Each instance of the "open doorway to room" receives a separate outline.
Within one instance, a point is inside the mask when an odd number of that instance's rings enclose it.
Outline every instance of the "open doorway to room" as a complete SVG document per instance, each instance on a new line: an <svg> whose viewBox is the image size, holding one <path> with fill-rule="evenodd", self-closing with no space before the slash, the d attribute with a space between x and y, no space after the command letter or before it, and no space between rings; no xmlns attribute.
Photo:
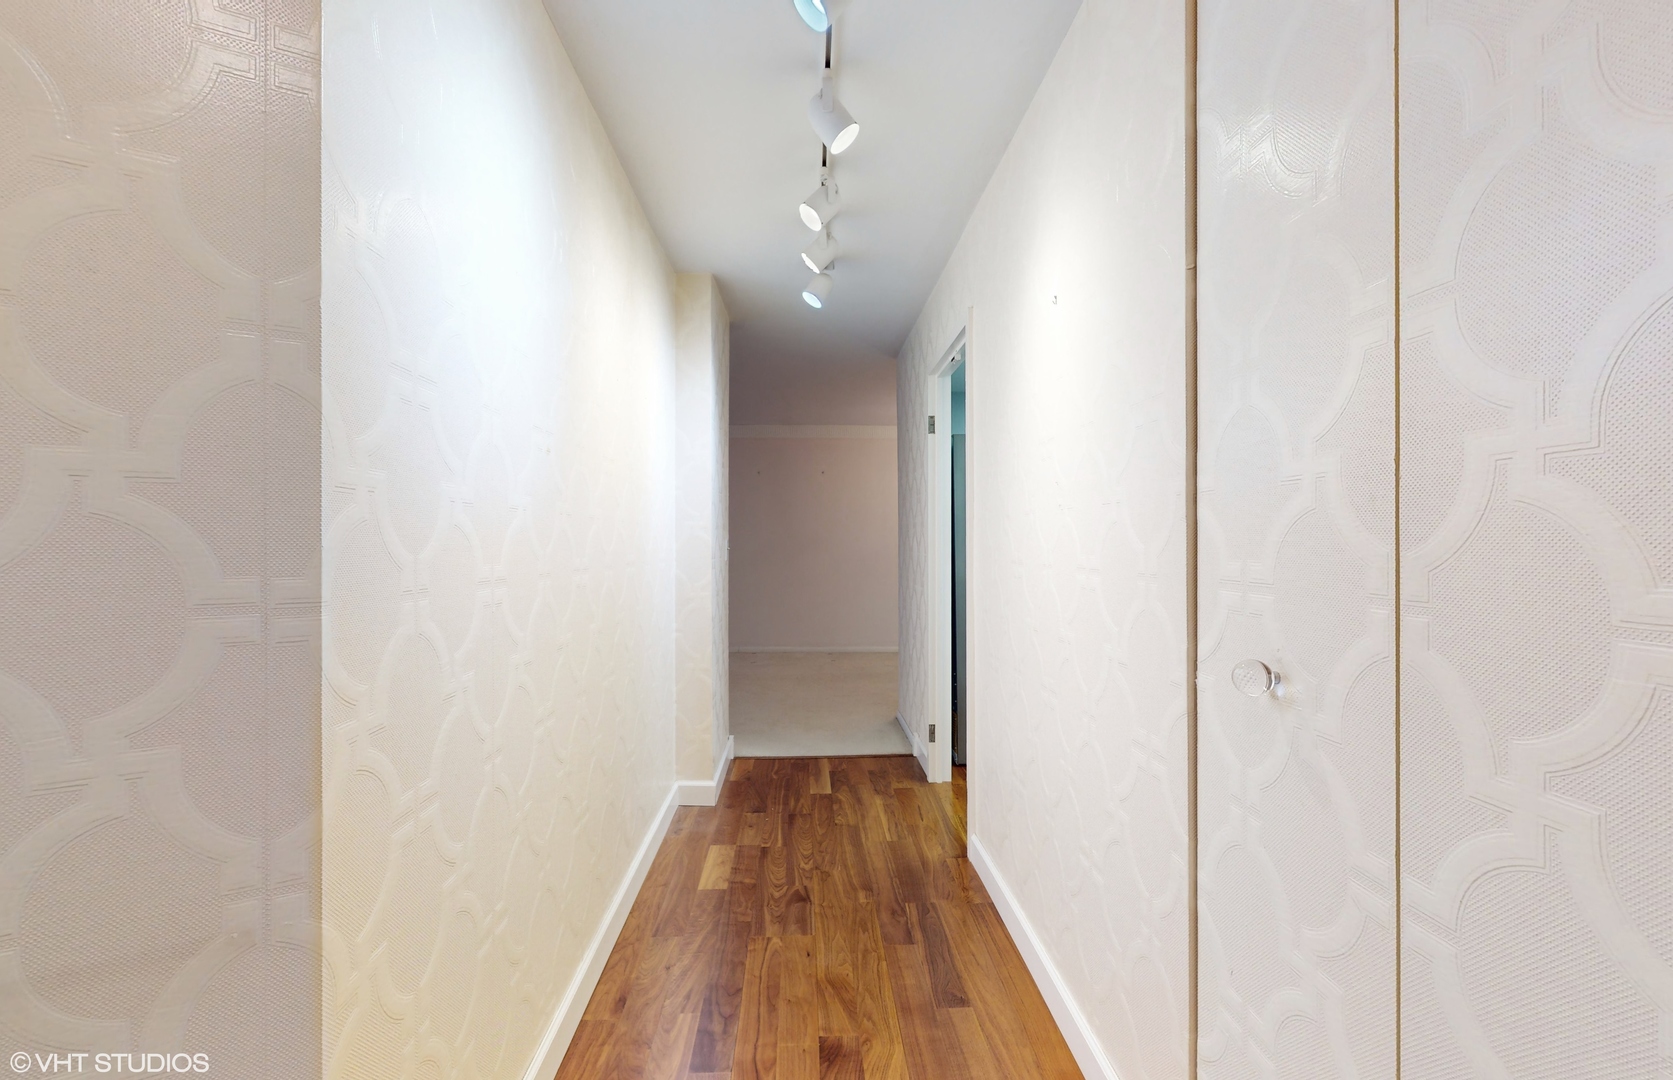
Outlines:
<svg viewBox="0 0 1673 1080"><path fill-rule="evenodd" d="M935 673L926 743L914 748L921 753L924 770L931 783L953 780L955 768L963 768L970 755L969 619L967 590L968 546L968 392L966 336L962 331L930 374L929 396L932 412L930 428L929 484L933 523L931 580L934 584L930 615L935 641Z"/></svg>
<svg viewBox="0 0 1673 1080"><path fill-rule="evenodd" d="M952 638L951 721L951 758L955 768L966 765L965 715L967 699L966 567L965 428L965 369L962 361L951 374L951 488L951 609L950 614Z"/></svg>

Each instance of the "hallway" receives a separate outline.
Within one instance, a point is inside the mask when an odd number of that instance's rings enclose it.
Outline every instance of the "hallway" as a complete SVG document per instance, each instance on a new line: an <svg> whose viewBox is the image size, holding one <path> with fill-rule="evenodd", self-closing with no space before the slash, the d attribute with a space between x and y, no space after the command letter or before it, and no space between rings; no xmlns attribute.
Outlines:
<svg viewBox="0 0 1673 1080"><path fill-rule="evenodd" d="M558 1080L696 1077L772 1080L1080 1077L1071 1053L966 855L964 769L947 785L928 785L913 757L741 760L735 762L717 807L680 809L628 918L559 1071Z"/></svg>

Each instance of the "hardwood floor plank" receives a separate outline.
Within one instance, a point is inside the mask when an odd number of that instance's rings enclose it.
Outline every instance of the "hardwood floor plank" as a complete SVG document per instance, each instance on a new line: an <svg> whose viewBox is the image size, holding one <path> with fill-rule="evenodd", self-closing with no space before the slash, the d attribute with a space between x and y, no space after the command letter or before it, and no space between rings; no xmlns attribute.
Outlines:
<svg viewBox="0 0 1673 1080"><path fill-rule="evenodd" d="M744 779L748 776L752 762L748 759L734 759L727 779L723 784L717 803L719 807L743 812L747 809L744 805Z"/></svg>
<svg viewBox="0 0 1673 1080"><path fill-rule="evenodd" d="M892 862L889 846L892 842L874 842L866 839L859 857L866 865L870 878L882 940L889 944L914 944L917 940L912 931L906 898L902 894L902 886Z"/></svg>
<svg viewBox="0 0 1673 1080"><path fill-rule="evenodd" d="M753 937L749 940L739 1024L732 1067L732 1080L776 1080L778 1053L778 1023L781 994L783 939Z"/></svg>
<svg viewBox="0 0 1673 1080"><path fill-rule="evenodd" d="M778 1072L774 1080L818 1080L820 1070L815 949L813 936L780 937L783 971L780 986L780 1005L778 1035Z"/></svg>
<svg viewBox="0 0 1673 1080"><path fill-rule="evenodd" d="M884 945L876 916L876 906L853 895L850 876L820 868L814 879L814 934L820 1035L858 1035L866 1076L870 1080L907 1080L897 1013L883 953Z"/></svg>
<svg viewBox="0 0 1673 1080"><path fill-rule="evenodd" d="M752 766L737 782L736 808L746 813L767 812L772 778L771 773L772 761L758 759L751 762Z"/></svg>
<svg viewBox="0 0 1673 1080"><path fill-rule="evenodd" d="M953 947L940 911L942 904L929 901L917 909L924 958L928 967L932 997L937 1008L946 1009L967 1007L969 1003L953 954Z"/></svg>
<svg viewBox="0 0 1673 1080"><path fill-rule="evenodd" d="M793 855L796 867L802 880L809 880L816 865L816 855L819 833L816 817L810 804L810 812L789 815L786 844Z"/></svg>
<svg viewBox="0 0 1673 1080"><path fill-rule="evenodd" d="M670 1017L666 1006L664 1010L665 1023L659 1023L658 1030L652 1041L644 1072L644 1077L679 1077L682 1073L684 1064L690 1053L699 1017L695 1012L676 1012Z"/></svg>
<svg viewBox="0 0 1673 1080"><path fill-rule="evenodd" d="M817 870L813 883L813 935L815 946L815 977L818 1031L822 1036L858 1034L860 1013L855 975L854 947L845 925L867 906L853 887L852 874L845 872L839 861L838 866Z"/></svg>
<svg viewBox="0 0 1673 1080"><path fill-rule="evenodd" d="M709 811L714 817L714 825L710 833L710 845L734 845L738 843L738 838L741 828L743 814L741 810L716 807Z"/></svg>
<svg viewBox="0 0 1673 1080"><path fill-rule="evenodd" d="M692 896L696 893L708 847L708 830L689 827L675 841L674 857L667 870L667 880L662 889L660 908L651 934L656 937L677 937L692 932L695 927L692 921Z"/></svg>
<svg viewBox="0 0 1673 1080"><path fill-rule="evenodd" d="M972 906L970 910L989 953L1005 981L1009 997L1021 1017L1043 1075L1049 1078L1079 1077L1081 1073L1040 992L995 907L983 904Z"/></svg>
<svg viewBox="0 0 1673 1080"><path fill-rule="evenodd" d="M921 848L911 839L888 841L882 847L888 872L895 894L903 904L923 904L927 897Z"/></svg>
<svg viewBox="0 0 1673 1080"><path fill-rule="evenodd" d="M598 1069L579 1068L569 1075L578 1080L590 1080L598 1076L642 1076L651 1051L669 979L672 958L683 942L673 938L652 938L629 990L626 1006L617 1021L617 1028L610 1044L611 1052Z"/></svg>
<svg viewBox="0 0 1673 1080"><path fill-rule="evenodd" d="M861 1039L855 1036L820 1036L818 1042L818 1080L866 1080L862 1059Z"/></svg>
<svg viewBox="0 0 1673 1080"><path fill-rule="evenodd" d="M697 889L703 891L727 888L731 882L732 870L737 848L730 844L710 844L699 878Z"/></svg>
<svg viewBox="0 0 1673 1080"><path fill-rule="evenodd" d="M790 848L780 846L763 849L758 885L761 898L761 916L758 933L772 937L808 935L812 932L809 887L801 878Z"/></svg>
<svg viewBox="0 0 1673 1080"><path fill-rule="evenodd" d="M790 815L811 813L812 807L813 760L809 759L797 759L791 761L785 791L785 799L784 812Z"/></svg>
<svg viewBox="0 0 1673 1080"><path fill-rule="evenodd" d="M1022 1016L1010 995L1008 982L990 955L981 930L970 908L950 903L941 912L948 925L950 936L955 942L954 958L969 1000L1003 1075L1010 1080L1042 1080L1043 1075L1036 1059Z"/></svg>
<svg viewBox="0 0 1673 1080"><path fill-rule="evenodd" d="M895 796L903 820L912 838L917 842L926 865L934 865L947 858L966 854L964 842L959 838L944 811L941 798L926 784L913 787L896 788Z"/></svg>
<svg viewBox="0 0 1673 1080"><path fill-rule="evenodd" d="M830 758L820 758L815 760L810 788L811 793L831 795L830 772Z"/></svg>
<svg viewBox="0 0 1673 1080"><path fill-rule="evenodd" d="M727 918L719 918L720 928L713 950L713 975L705 995L690 1057L690 1072L717 1072L729 1070L732 1066L741 1012L752 924Z"/></svg>
<svg viewBox="0 0 1673 1080"><path fill-rule="evenodd" d="M779 842L779 820L777 816L761 811L743 813L740 831L737 841L738 846L767 847Z"/></svg>
<svg viewBox="0 0 1673 1080"><path fill-rule="evenodd" d="M967 858L945 859L939 878L944 884L936 889L934 899L969 904L983 903L991 904L991 898Z"/></svg>
<svg viewBox="0 0 1673 1080"><path fill-rule="evenodd" d="M831 762L829 774L833 804L833 820L837 825L856 826L861 825L861 808L848 767L848 759L836 759Z"/></svg>
<svg viewBox="0 0 1673 1080"><path fill-rule="evenodd" d="M920 945L889 945L885 949L892 988L899 1017L908 1073L915 1080L971 1080L962 1049L947 1017L935 1008L928 970Z"/></svg>
<svg viewBox="0 0 1673 1080"><path fill-rule="evenodd" d="M730 916L733 920L745 922L755 927L759 926L761 909L759 879L759 870L763 848L753 847L735 847L728 891Z"/></svg>
<svg viewBox="0 0 1673 1080"><path fill-rule="evenodd" d="M992 1051L986 1034L982 1029L975 1010L967 1008L947 1010L942 1014L951 1025L971 1080L1009 1080Z"/></svg>

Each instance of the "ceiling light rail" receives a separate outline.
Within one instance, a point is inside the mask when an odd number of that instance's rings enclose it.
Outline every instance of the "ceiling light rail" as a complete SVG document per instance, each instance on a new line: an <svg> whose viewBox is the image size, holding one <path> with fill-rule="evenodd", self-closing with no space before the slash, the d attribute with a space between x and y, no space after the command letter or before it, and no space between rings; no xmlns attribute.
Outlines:
<svg viewBox="0 0 1673 1080"><path fill-rule="evenodd" d="M824 307L832 286L829 270L835 263L837 246L829 226L841 209L840 195L831 172L831 157L840 154L853 144L859 133L859 125L836 96L832 63L833 35L832 23L842 0L793 0L798 12L811 28L822 31L825 37L824 61L819 92L809 101L808 112L811 124L821 141L820 186L802 202L798 209L800 218L808 228L821 234L802 254L802 261L817 275L802 292L803 300L816 310Z"/></svg>

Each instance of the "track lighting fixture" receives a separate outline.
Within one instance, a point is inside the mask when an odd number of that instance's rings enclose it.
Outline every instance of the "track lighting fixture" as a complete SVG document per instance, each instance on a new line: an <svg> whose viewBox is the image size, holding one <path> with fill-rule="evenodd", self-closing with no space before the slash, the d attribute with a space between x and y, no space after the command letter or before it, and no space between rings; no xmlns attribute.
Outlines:
<svg viewBox="0 0 1673 1080"><path fill-rule="evenodd" d="M798 14L811 29L820 32L827 31L840 13L840 9L844 6L844 0L793 0L794 6Z"/></svg>
<svg viewBox="0 0 1673 1080"><path fill-rule="evenodd" d="M818 273L803 290L802 297L807 304L816 309L822 309L830 293L832 285L832 279L828 273Z"/></svg>
<svg viewBox="0 0 1673 1080"><path fill-rule="evenodd" d="M837 253L837 244L827 228L801 254L803 262L815 273L822 273L835 260Z"/></svg>
<svg viewBox="0 0 1673 1080"><path fill-rule="evenodd" d="M841 207L837 189L828 172L821 172L820 186L801 203L799 210L802 221L809 229L817 231L828 228L831 221L838 215Z"/></svg>
<svg viewBox="0 0 1673 1080"><path fill-rule="evenodd" d="M842 105L835 95L833 78L828 68L822 79L820 92L810 100L808 110L810 119L816 132L832 154L840 154L853 143L859 132L859 125Z"/></svg>

